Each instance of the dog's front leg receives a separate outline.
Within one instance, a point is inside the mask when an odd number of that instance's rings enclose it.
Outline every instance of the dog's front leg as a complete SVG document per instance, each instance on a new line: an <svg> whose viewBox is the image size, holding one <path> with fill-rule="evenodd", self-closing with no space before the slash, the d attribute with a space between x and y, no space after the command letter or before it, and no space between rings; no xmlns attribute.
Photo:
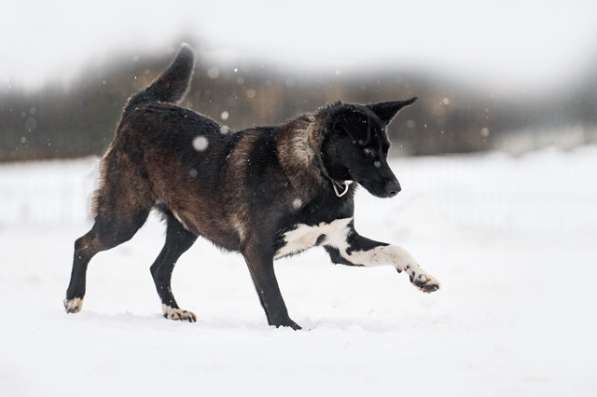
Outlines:
<svg viewBox="0 0 597 397"><path fill-rule="evenodd" d="M282 297L274 271L273 260L273 252L266 248L262 247L257 244L248 244L243 251L244 258L247 264L257 293L261 304L266 314L269 325L280 327L290 327L295 330L302 328L289 317L286 306Z"/></svg>
<svg viewBox="0 0 597 397"><path fill-rule="evenodd" d="M409 276L411 282L424 292L432 292L438 290L440 285L436 279L424 271L415 259L406 250L401 247L368 239L358 234L351 226L343 236L335 236L327 241L324 246L330 256L332 262L342 264L353 266L366 266L393 265L398 272L405 271Z"/></svg>

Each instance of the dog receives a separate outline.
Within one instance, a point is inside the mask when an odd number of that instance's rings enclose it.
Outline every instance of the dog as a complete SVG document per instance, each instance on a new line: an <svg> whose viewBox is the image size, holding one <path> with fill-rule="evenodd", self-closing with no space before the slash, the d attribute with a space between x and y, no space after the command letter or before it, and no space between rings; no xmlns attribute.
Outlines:
<svg viewBox="0 0 597 397"><path fill-rule="evenodd" d="M277 126L251 128L233 133L207 117L177 105L188 90L194 67L194 54L189 46L183 44L170 66L147 88L131 97L125 107L113 140L101 160L99 186L94 195L93 206L94 224L90 231L75 241L72 271L64 305L67 313L75 313L81 310L86 287L86 270L93 255L129 241L146 220L151 209L156 209L162 213L167 224L165 244L150 269L162 306L162 314L166 319L196 322L196 315L179 307L171 290L171 277L176 261L201 236L225 250L240 252L245 260L269 325L299 329L299 325L290 318L274 273L274 260L321 245L328 253L333 263L354 266L393 265L398 272L406 272L414 285L424 292L439 290L439 283L422 269L416 260L402 247L365 238L356 232L354 222L354 191L359 184L376 197L394 197L402 188L387 162L389 143L386 128L399 110L415 102L416 98L365 105L336 102Z"/></svg>

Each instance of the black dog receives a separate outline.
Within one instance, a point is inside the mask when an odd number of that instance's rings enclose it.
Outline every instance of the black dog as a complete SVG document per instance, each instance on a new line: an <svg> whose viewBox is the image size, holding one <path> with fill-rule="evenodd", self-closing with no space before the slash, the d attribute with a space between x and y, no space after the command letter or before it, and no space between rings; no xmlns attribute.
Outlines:
<svg viewBox="0 0 597 397"><path fill-rule="evenodd" d="M412 283L427 293L439 289L438 282L422 270L416 261L402 248L362 237L355 231L353 219L353 196L357 183L377 197L393 197L400 191L400 186L386 160L389 144L385 128L400 109L413 103L415 99L366 105L335 103L276 127L260 127L229 133L215 122L195 112L175 105L184 95L191 79L194 63L191 48L183 46L171 66L146 89L130 98L125 108L113 141L101 161L101 178L94 202L95 223L90 231L76 241L71 278L64 303L67 313L79 312L84 297L87 265L95 253L112 248L130 239L144 223L151 209L156 208L164 214L167 222L166 243L151 268L165 317L170 319L196 321L195 314L179 308L171 291L170 279L177 260L201 235L223 249L241 252L245 258L258 295L270 325L300 328L289 316L274 273L273 259L294 254L320 244L326 249L333 262L353 266L393 265L398 272L406 271Z"/></svg>

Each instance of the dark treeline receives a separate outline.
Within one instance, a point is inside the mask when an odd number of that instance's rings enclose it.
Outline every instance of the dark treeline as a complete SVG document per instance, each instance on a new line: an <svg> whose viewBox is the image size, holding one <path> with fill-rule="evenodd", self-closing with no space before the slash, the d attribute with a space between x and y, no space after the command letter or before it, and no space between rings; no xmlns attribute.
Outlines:
<svg viewBox="0 0 597 397"><path fill-rule="evenodd" d="M572 125L594 126L597 122L597 82L583 83L580 89L572 88L562 95L531 103L514 100L496 99L480 90L476 91L445 79L392 69L310 76L293 75L260 65L217 66L206 61L199 52L191 89L184 104L225 124L234 130L255 126L279 123L300 113L337 100L362 103L419 96L419 102L401 114L390 130L395 149L404 154L464 153L492 149L496 139L510 132L523 129ZM66 88L59 85L49 85L32 92L14 86L0 88L0 161L77 157L101 153L110 141L122 107L128 97L149 83L172 60L173 51L157 56L123 56L115 58L108 66L90 65Z"/></svg>

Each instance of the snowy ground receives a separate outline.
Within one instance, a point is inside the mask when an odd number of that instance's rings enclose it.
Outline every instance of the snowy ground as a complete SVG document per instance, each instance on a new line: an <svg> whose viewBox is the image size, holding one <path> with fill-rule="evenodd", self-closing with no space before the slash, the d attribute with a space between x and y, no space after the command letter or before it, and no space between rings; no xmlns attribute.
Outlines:
<svg viewBox="0 0 597 397"><path fill-rule="evenodd" d="M89 266L87 299L81 314L65 315L61 303L68 280L73 241L90 227L86 208L97 170L96 159L0 166L0 295L3 307L0 331L0 395L8 396L200 395L369 395L560 396L594 396L597 389L597 321L595 317L597 262L597 147L568 152L546 151L517 159L498 154L468 157L402 159L393 163L404 189L396 199L378 200L362 191L358 193L356 226L364 235L405 245L442 284L442 290L430 295L422 294L391 268L360 269L332 265L321 248L277 263L277 273L292 318L308 330L300 332L268 328L241 256L224 254L203 241L196 244L180 261L174 275L173 287L180 304L200 316L196 324L163 320L148 268L162 245L163 227L154 216L130 243L96 257Z"/></svg>

